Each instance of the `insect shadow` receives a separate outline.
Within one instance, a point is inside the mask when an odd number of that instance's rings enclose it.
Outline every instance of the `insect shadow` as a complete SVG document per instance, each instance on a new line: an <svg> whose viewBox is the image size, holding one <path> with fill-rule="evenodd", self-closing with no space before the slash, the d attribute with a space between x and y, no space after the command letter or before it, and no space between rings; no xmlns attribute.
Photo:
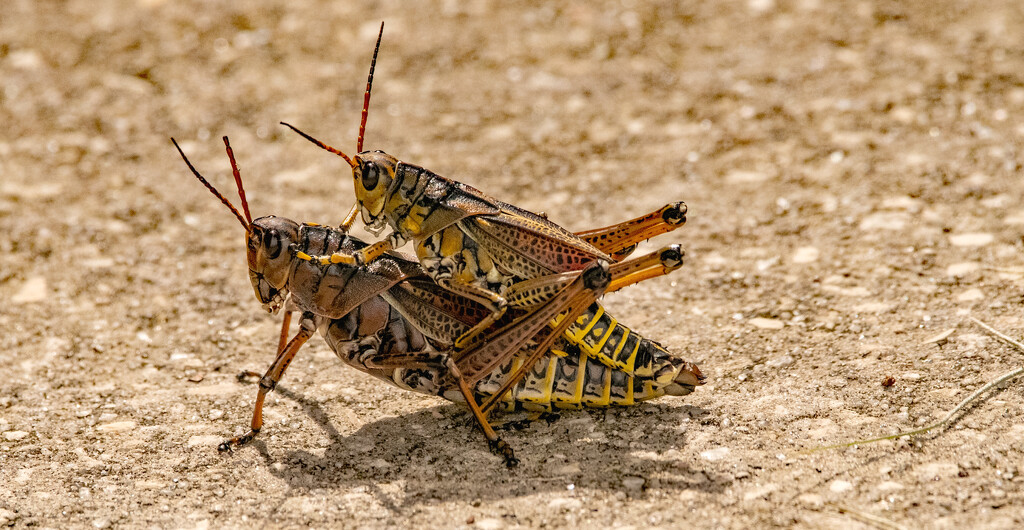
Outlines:
<svg viewBox="0 0 1024 530"><path fill-rule="evenodd" d="M595 488L637 496L653 491L669 494L691 489L711 493L722 493L734 478L699 468L686 445L686 424L714 421L712 412L695 406L646 403L633 407L559 412L558 420L531 422L526 428L506 434L519 445L524 460L519 471L507 471L495 457L476 444L471 412L456 404L447 404L367 423L349 436L338 432L322 402L280 386L275 390L284 398L297 402L305 414L322 429L331 442L321 455L304 450L291 450L283 456L272 455L263 443L256 445L272 473L296 489L332 489L364 486L385 508L394 511L436 499L472 501L497 499L578 488ZM381 484L399 483L402 493L399 499L381 489ZM523 415L499 415L491 421L515 420ZM489 483L488 488L467 488L472 483Z"/></svg>

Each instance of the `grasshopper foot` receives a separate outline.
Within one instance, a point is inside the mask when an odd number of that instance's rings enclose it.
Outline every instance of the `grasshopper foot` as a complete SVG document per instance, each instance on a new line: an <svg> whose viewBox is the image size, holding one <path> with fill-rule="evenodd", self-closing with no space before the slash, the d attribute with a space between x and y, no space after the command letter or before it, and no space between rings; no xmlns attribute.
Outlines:
<svg viewBox="0 0 1024 530"><path fill-rule="evenodd" d="M242 446L254 439L259 432L259 429L252 429L248 433L224 441L218 445L218 451L222 453L232 453L233 448Z"/></svg>
<svg viewBox="0 0 1024 530"><path fill-rule="evenodd" d="M503 440L499 438L494 440L489 440L489 446L492 453L503 457L505 464L508 469L512 469L517 467L520 461L515 457L514 452L510 445Z"/></svg>

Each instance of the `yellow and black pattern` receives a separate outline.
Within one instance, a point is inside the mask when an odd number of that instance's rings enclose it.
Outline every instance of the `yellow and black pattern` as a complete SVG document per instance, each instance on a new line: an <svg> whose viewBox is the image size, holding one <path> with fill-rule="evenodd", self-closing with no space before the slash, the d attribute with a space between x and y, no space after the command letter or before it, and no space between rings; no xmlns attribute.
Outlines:
<svg viewBox="0 0 1024 530"><path fill-rule="evenodd" d="M687 395L704 379L696 366L679 358L657 344L617 324L607 335L620 334L626 338L621 342L633 348L632 359L646 359L642 375L609 366L598 348L562 337L520 383L507 392L497 406L503 410L551 411L558 409L598 408L613 406L627 406L664 395ZM342 318L323 321L319 329L331 348L345 364L380 378L401 388L461 402L463 398L443 363L412 364L387 368L378 365L390 357L419 355L426 359L441 359L443 355L432 341L421 333L383 299L374 298ZM488 397L498 390L509 375L519 369L526 352L522 353L495 369L478 383L475 390L479 398ZM587 314L594 315L593 309L602 310L596 303Z"/></svg>
<svg viewBox="0 0 1024 530"><path fill-rule="evenodd" d="M503 397L499 406L504 410L550 411L560 409L599 408L613 406L628 406L664 395L687 395L703 378L696 366L673 355L655 342L640 338L634 342L652 360L649 364L651 376L632 374L621 369L611 367L579 345L563 341L552 349L551 353L540 360L523 380ZM481 397L493 395L511 373L519 369L522 361L518 357L493 371L489 376L478 383L476 390ZM636 337L634 333L626 330L631 336Z"/></svg>

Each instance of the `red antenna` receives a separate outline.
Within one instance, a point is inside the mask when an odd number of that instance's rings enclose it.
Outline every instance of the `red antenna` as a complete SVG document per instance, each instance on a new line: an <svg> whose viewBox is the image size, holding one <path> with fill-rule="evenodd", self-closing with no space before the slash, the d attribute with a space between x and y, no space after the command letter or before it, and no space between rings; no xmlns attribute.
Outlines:
<svg viewBox="0 0 1024 530"><path fill-rule="evenodd" d="M173 137L170 139L187 165L195 177L226 206L229 208L242 225L246 232L250 232L250 226L235 207L211 184L198 172L186 156ZM237 176L237 169L235 166L233 157L229 147L229 156L231 159Z"/></svg>
<svg viewBox="0 0 1024 530"><path fill-rule="evenodd" d="M363 150L364 135L368 112L368 106L370 101L371 89L374 71L384 26L384 22L382 21L369 72L367 84L364 96L364 101L360 126L357 142L357 153L361 153Z"/></svg>
<svg viewBox="0 0 1024 530"><path fill-rule="evenodd" d="M312 143L327 151L342 157L348 162L350 166L355 167L357 164L348 156L339 150L325 144L300 130L288 123L284 122L279 122L283 125L288 127Z"/></svg>
<svg viewBox="0 0 1024 530"><path fill-rule="evenodd" d="M227 154L229 158L232 169L233 175L247 222L251 225L252 221L243 186L239 169L233 154L233 151L230 145L228 137L224 136L222 138L225 145Z"/></svg>

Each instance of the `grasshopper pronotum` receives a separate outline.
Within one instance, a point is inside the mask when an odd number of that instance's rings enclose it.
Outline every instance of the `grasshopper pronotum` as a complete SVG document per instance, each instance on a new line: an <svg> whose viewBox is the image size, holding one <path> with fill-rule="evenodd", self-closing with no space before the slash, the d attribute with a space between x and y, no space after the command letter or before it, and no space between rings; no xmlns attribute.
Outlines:
<svg viewBox="0 0 1024 530"><path fill-rule="evenodd" d="M541 216L487 196L473 187L442 177L426 169L402 161L382 151L362 151L374 70L383 31L382 23L371 62L365 93L356 151L351 157L286 123L284 124L315 144L345 159L352 171L357 203L342 222L342 228L350 227L358 214L371 231L378 233L389 225L393 231L383 240L355 252L333 252L299 257L324 264L368 264L388 251L413 240L418 260L438 285L481 303L491 312L454 342L457 351L473 348L510 307L529 311L561 295L559 290L579 278L597 277L597 270L628 254L637 243L680 226L685 220L685 204L666 206L661 217L645 216L642 229L623 231L617 226L596 231L588 238L570 232ZM607 280L584 285L582 291L557 307L565 316L552 326L553 332L537 339L539 345L530 361L536 361L571 322L604 293L676 270L682 263L682 250L674 245L644 257L610 266L613 271ZM503 385L506 390L524 376L532 362L526 363ZM486 400L479 408L487 411L502 392ZM478 373L492 367L478 367Z"/></svg>
<svg viewBox="0 0 1024 530"><path fill-rule="evenodd" d="M271 313L286 308L277 358L261 379L250 431L221 444L222 451L249 441L262 429L262 409L266 393L272 391L303 344L318 330L338 356L347 364L404 388L474 404L477 397L497 396L507 404L533 410L587 406L628 405L665 394L686 395L705 379L697 367L617 323L595 302L529 367L530 375L506 390L502 387L515 369L530 361L528 341L551 320L551 314L526 313L509 316L487 336L488 340L457 358L452 345L457 338L487 316L487 309L472 300L438 287L417 263L390 251L368 265L322 264L298 257L312 252L357 251L366 245L347 234L347 229L300 223L274 216L251 219L240 174L226 136L224 140L245 217L194 168L179 147L178 151L194 175L231 210L246 231L248 268L256 297ZM476 414L493 450L501 453L510 467L517 462L510 447L498 438L484 418ZM642 231L647 224L642 218L607 229L584 233L586 237L601 242L609 232ZM464 376L465 359L491 359L489 371ZM300 331L288 341L291 312L301 310Z"/></svg>

